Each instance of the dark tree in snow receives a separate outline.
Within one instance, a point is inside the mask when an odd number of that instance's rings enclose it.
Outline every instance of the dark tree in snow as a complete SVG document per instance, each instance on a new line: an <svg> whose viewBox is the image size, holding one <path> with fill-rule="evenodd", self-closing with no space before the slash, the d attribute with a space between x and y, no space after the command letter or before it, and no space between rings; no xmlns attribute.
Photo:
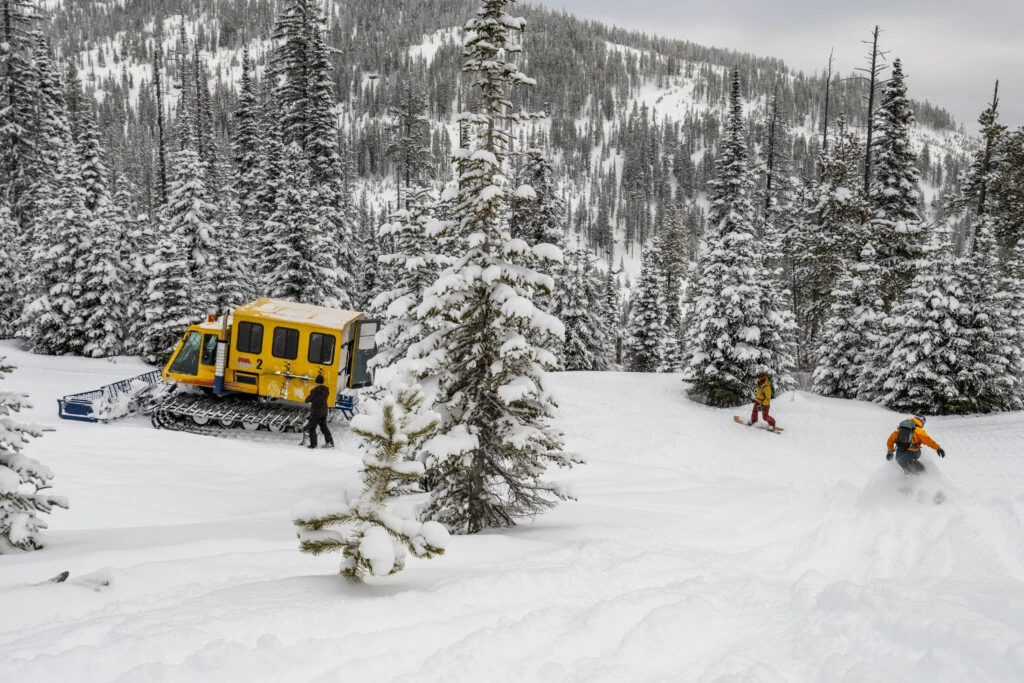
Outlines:
<svg viewBox="0 0 1024 683"><path fill-rule="evenodd" d="M882 91L882 102L876 116L876 128L879 136L874 149L875 166L868 196L870 209L870 238L877 247L884 273L883 290L888 302L895 301L905 290L914 275L914 262L923 252L922 199L919 186L920 174L916 164L916 155L911 146L910 132L914 122L914 115L908 97L901 63L898 59L893 62L892 75Z"/></svg>
<svg viewBox="0 0 1024 683"><path fill-rule="evenodd" d="M430 124L427 114L427 103L426 94L420 85L413 83L410 78L402 78L397 85L389 111L392 120L390 133L391 137L385 152L395 166L396 183L399 207L412 199L410 195L412 188L427 180L434 165L430 147Z"/></svg>
<svg viewBox="0 0 1024 683"><path fill-rule="evenodd" d="M14 336L15 325L22 303L18 286L19 274L15 263L17 226L9 207L0 203L0 339L6 339Z"/></svg>
<svg viewBox="0 0 1024 683"><path fill-rule="evenodd" d="M460 183L453 204L457 236L464 252L427 292L419 313L435 320L440 327L419 346L422 373L439 384L435 407L442 415L441 435L424 446L436 482L425 517L440 522L456 533L474 533L487 528L510 526L521 517L531 517L571 496L565 489L542 480L548 465L570 466L575 460L562 452L562 435L549 423L556 406L544 386L544 369L555 365L555 355L538 343L554 343L565 334L561 322L534 306L534 296L551 291L553 280L533 268L545 260L561 261L560 251L552 245L531 245L510 235L506 211L512 194L505 171L510 148L510 128L531 118L510 106L510 87L534 83L507 59L520 51L517 34L525 28L525 22L506 13L515 0L486 0L466 27L464 72L478 91L478 111L461 115L471 145L454 153Z"/></svg>
<svg viewBox="0 0 1024 683"><path fill-rule="evenodd" d="M81 109L78 124L78 134L75 146L75 156L79 164L79 172L85 196L85 207L96 217L109 214L111 201L109 189L109 172L103 157L105 152L101 147L95 119L91 107L87 105Z"/></svg>
<svg viewBox="0 0 1024 683"><path fill-rule="evenodd" d="M267 170L261 156L265 143L265 132L260 124L261 113L252 76L252 66L247 47L243 52L241 77L239 85L239 101L234 113L233 157L237 170L236 190L239 198L240 210L240 217L244 226L251 228L260 224L270 216L270 212L261 209L259 197L262 186L267 182Z"/></svg>
<svg viewBox="0 0 1024 683"><path fill-rule="evenodd" d="M737 70L733 75L729 110L725 133L715 165L718 175L711 184L712 191L707 240L699 260L701 279L697 284L694 311L689 332L690 364L687 372L694 378L691 394L696 400L709 405L724 406L740 405L748 400L752 378L765 374L772 376L773 385L780 388L792 385L790 343L787 337L792 327L791 313L775 307L776 299L772 291L777 285L769 274L755 228L743 117L739 75Z"/></svg>
<svg viewBox="0 0 1024 683"><path fill-rule="evenodd" d="M415 481L424 475L423 464L410 457L425 438L435 431L440 421L440 415L425 408L423 393L419 386L396 382L383 400L367 400L364 413L352 419L352 431L365 441L363 460L365 479L360 494L350 494L344 502L332 505L308 501L297 506L292 515L299 532L301 551L314 555L341 550L344 558L340 574L360 582L367 577L392 575L404 569L407 554L424 559L443 554L449 535L443 525L432 521L420 523L387 509L389 494L399 484Z"/></svg>
<svg viewBox="0 0 1024 683"><path fill-rule="evenodd" d="M624 345L624 364L627 370L633 372L657 372L662 365L662 351L668 332L665 328L666 309L665 294L665 280L660 267L660 248L656 243L641 253L642 270L631 298L629 319L626 326L627 334Z"/></svg>
<svg viewBox="0 0 1024 683"><path fill-rule="evenodd" d="M551 299L551 312L565 325L565 338L558 355L560 368L569 371L601 371L609 369L610 341L605 321L602 317L603 281L594 267L596 259L589 251L578 243L576 248L566 253L563 265L559 270L555 289Z"/></svg>
<svg viewBox="0 0 1024 683"><path fill-rule="evenodd" d="M54 475L48 468L22 452L31 437L41 437L40 429L16 421L12 415L29 406L26 395L0 391L0 555L11 552L40 549L43 545L37 534L47 527L47 521L42 516L50 513L54 507L68 508L67 498L48 493ZM0 380L15 369L0 356Z"/></svg>
<svg viewBox="0 0 1024 683"><path fill-rule="evenodd" d="M39 18L32 3L26 0L0 0L0 113L0 187L19 224L23 225L29 217L25 215L32 181L31 168L35 150L32 134L38 98L36 72L30 60L32 50L31 31Z"/></svg>

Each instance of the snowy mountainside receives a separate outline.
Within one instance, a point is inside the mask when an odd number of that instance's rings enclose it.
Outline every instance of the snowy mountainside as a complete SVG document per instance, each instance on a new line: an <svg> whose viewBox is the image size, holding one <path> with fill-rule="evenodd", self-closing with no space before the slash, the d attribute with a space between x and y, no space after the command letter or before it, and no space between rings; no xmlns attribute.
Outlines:
<svg viewBox="0 0 1024 683"><path fill-rule="evenodd" d="M868 404L786 393L772 406L786 433L773 435L732 423L732 413L690 404L678 376L607 373L552 374L569 448L588 457L588 465L562 475L579 497L529 524L498 534L453 538L445 557L412 563L401 575L356 587L337 577L339 557L300 555L288 509L306 496L330 500L360 464L353 441L342 428L336 451L300 449L290 440L251 442L154 431L143 417L105 426L58 421L54 398L136 373L139 363L33 356L4 341L0 350L20 368L7 379L8 389L32 393L31 421L57 429L32 443L27 452L55 469L55 490L70 498L71 510L54 512L45 550L0 559L0 681L303 681L347 678L377 681L684 681L717 682L1019 681L1024 667L1024 461L1019 457L1024 421L1020 414L928 420L929 431L950 455L943 461L924 456L949 497L943 506L901 494L899 468L884 460L884 440L901 416ZM66 569L72 576L64 585L33 585Z"/></svg>
<svg viewBox="0 0 1024 683"><path fill-rule="evenodd" d="M549 147L565 193L579 219L573 229L590 232L600 210L608 212L614 235L616 263L625 254L629 272L637 270L638 244L650 236L651 225L630 225L631 197L641 196L653 217L663 203L657 171L643 173L644 187L624 187L622 175L632 159L663 168L676 200L705 207L704 193L720 128L728 70L740 66L752 126L765 116L768 99L777 85L792 120L794 175L810 175L820 138L823 86L820 76L794 73L778 60L646 36L522 4L517 10L528 17L524 69L539 82L533 93L520 95L531 109L545 109L552 117L523 134ZM80 79L104 101L100 114L108 149L131 152L110 165L150 188L151 157L140 153L131 133L122 141L126 107L138 106L141 122L153 116L152 97L140 105L139 93L151 77L158 20L161 28L170 109L176 97L178 28L183 18L189 41L197 41L209 78L219 136L226 143L231 131L243 46L249 46L259 76L265 72L275 7L272 3L231 0L191 0L159 16L149 4L67 5L56 11L53 37L61 52L78 55ZM360 183L379 215L393 199L393 177L383 151L389 119L386 108L399 79L410 74L427 88L437 155L444 156L458 138L454 117L459 98L466 102L470 91L461 78L461 26L476 8L472 1L413 3L353 1L331 4L327 40L332 47L339 119L353 140ZM953 128L947 113L927 103L918 105L921 121L914 135L915 148L929 148L929 172L924 173L926 198L934 197L942 183L930 181L956 172L975 142ZM856 80L840 79L833 86L831 114L861 101L862 87ZM680 157L689 155L691 179L680 192ZM863 107L852 105L847 114L854 127L863 127ZM611 247L588 235L600 255L608 256ZM652 132L634 133L639 114ZM648 150L639 154L634 144L649 137Z"/></svg>

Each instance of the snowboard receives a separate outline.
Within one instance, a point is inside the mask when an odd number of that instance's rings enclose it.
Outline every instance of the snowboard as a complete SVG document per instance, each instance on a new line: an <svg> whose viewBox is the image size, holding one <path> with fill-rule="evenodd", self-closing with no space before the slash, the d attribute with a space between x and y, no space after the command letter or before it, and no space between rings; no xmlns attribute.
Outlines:
<svg viewBox="0 0 1024 683"><path fill-rule="evenodd" d="M784 428L776 426L774 430L769 429L767 425L763 426L761 422L757 423L757 427L765 431L778 434L783 432ZM754 426L754 424L738 416L734 416L734 421L745 426Z"/></svg>

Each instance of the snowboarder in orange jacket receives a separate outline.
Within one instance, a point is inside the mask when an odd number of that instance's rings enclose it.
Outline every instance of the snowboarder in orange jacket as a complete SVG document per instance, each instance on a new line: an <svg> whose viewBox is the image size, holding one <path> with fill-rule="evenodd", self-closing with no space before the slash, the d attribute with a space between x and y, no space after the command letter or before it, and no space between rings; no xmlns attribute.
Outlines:
<svg viewBox="0 0 1024 683"><path fill-rule="evenodd" d="M945 458L945 451L924 431L925 418L921 416L914 416L902 422L888 439L886 459L892 461L894 457L906 474L914 475L924 473L925 467L920 463L921 447L924 445L936 450L938 457Z"/></svg>

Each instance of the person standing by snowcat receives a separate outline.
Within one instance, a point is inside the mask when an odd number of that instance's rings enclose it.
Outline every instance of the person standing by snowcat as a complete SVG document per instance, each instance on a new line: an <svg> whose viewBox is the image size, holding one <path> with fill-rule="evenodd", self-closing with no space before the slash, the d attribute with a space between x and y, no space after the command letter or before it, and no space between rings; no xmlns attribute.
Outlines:
<svg viewBox="0 0 1024 683"><path fill-rule="evenodd" d="M907 475L916 475L925 473L925 467L920 461L922 444L936 450L937 455L941 458L945 458L945 451L924 431L925 417L921 416L914 416L901 422L895 431L888 437L886 459L890 461L895 459Z"/></svg>
<svg viewBox="0 0 1024 683"><path fill-rule="evenodd" d="M317 426L322 431L328 449L334 447L333 437L327 426L328 407L327 403L330 393L329 389L324 384L323 375L318 375L315 380L316 386L305 399L306 403L311 403L311 409L308 428L310 443L308 447L314 450L317 446Z"/></svg>

